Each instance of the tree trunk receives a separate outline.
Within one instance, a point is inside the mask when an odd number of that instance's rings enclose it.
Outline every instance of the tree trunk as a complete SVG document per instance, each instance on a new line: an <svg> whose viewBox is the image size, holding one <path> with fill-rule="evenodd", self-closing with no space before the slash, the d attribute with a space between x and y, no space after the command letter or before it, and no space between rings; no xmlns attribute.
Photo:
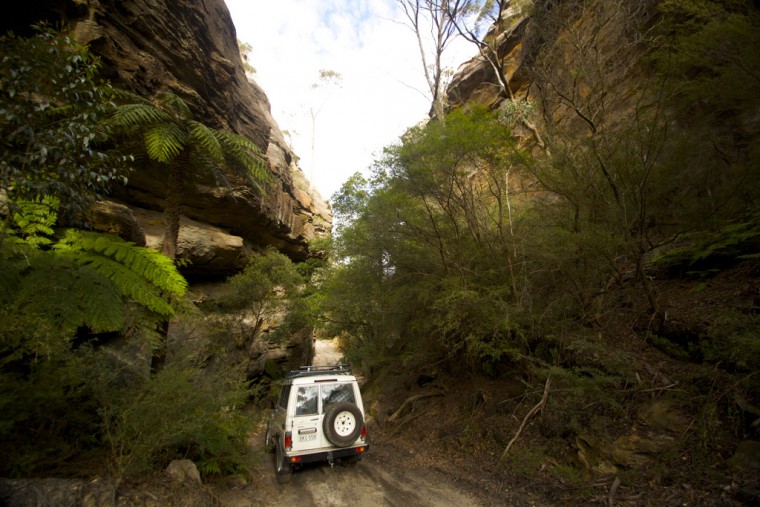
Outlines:
<svg viewBox="0 0 760 507"><path fill-rule="evenodd" d="M176 163L171 166L166 192L164 214L165 229L162 247L162 252L168 257L173 260L175 259L180 225L180 218L184 189L183 172L181 168L181 163Z"/></svg>

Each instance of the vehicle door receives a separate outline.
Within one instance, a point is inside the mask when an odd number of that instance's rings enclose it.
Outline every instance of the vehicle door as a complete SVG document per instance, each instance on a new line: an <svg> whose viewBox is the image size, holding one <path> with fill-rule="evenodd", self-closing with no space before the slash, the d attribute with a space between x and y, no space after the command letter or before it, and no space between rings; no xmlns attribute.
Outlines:
<svg viewBox="0 0 760 507"><path fill-rule="evenodd" d="M279 436L284 435L287 415L287 408L291 390L291 385L286 383L282 388L279 398L273 409L271 416L272 420L271 421L273 433L274 434Z"/></svg>
<svg viewBox="0 0 760 507"><path fill-rule="evenodd" d="M356 384L352 382L336 382L321 385L321 407L320 412L322 415L322 424L333 424L330 421L324 422L325 417L329 417L329 409L331 405L341 403L350 403L356 405L357 399L354 389ZM322 430L323 444L325 447L334 446L324 434ZM319 426L322 428L325 426Z"/></svg>
<svg viewBox="0 0 760 507"><path fill-rule="evenodd" d="M320 408L319 385L300 385L298 386L293 386L295 393L293 413L293 425L292 434L293 444L292 451L296 452L305 451L322 447L322 433L321 429L322 417L320 414Z"/></svg>

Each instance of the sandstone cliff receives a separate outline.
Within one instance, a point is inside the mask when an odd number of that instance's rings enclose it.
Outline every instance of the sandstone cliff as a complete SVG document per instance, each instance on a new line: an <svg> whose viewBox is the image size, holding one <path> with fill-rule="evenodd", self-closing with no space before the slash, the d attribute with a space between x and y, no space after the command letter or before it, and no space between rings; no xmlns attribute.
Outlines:
<svg viewBox="0 0 760 507"><path fill-rule="evenodd" d="M196 118L214 127L232 130L253 140L266 155L274 180L266 195L261 196L241 181L235 181L229 189L206 180L189 190L184 208L178 256L190 261L193 270L201 274L226 274L237 270L244 261L246 251L272 245L297 261L309 257L308 240L329 235L331 227L331 212L323 199L309 184L270 112L270 105L264 91L246 76L238 49L235 29L224 0L34 0L19 8L13 27L17 31L42 18L56 23L67 22L79 40L88 44L102 59L105 74L118 86L148 97L166 89L178 94L191 104ZM139 168L130 176L128 187L115 193L115 198L131 207L138 224L146 234L145 242L152 247L157 240L155 229L160 226L166 178L163 174ZM108 224L108 208L100 208L99 228L120 231L124 228ZM130 239L142 242L134 234L134 226ZM123 220L123 209L115 205L119 212Z"/></svg>

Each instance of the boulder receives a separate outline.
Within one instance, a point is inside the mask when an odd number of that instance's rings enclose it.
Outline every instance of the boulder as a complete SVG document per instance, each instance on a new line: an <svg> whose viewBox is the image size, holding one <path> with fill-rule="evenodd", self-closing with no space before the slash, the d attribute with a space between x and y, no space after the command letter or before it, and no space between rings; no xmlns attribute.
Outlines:
<svg viewBox="0 0 760 507"><path fill-rule="evenodd" d="M677 442L672 436L652 433L644 435L634 432L629 435L620 436L612 442L606 441L589 434L581 434L576 437L577 455L579 460L587 470L598 475L614 474L622 467L633 467L642 466L655 461L661 453L673 448Z"/></svg>
<svg viewBox="0 0 760 507"><path fill-rule="evenodd" d="M222 276L234 274L239 271L245 266L246 258L246 253L252 250L240 236L233 235L221 228L181 216L180 221L180 227L178 239L176 258L181 261L181 270L184 274L211 276ZM144 244L149 248L160 250L164 235L164 217L163 213L133 207L133 216L144 233Z"/></svg>
<svg viewBox="0 0 760 507"><path fill-rule="evenodd" d="M134 243L139 246L145 246L145 236L143 231L129 207L123 204L108 200L104 200L93 204L88 211L85 217L90 227L97 231L109 233L118 235L123 239Z"/></svg>
<svg viewBox="0 0 760 507"><path fill-rule="evenodd" d="M190 459L183 459L179 460L174 460L167 466L166 471L171 478L180 483L192 483L201 484L202 482L200 474L195 464Z"/></svg>

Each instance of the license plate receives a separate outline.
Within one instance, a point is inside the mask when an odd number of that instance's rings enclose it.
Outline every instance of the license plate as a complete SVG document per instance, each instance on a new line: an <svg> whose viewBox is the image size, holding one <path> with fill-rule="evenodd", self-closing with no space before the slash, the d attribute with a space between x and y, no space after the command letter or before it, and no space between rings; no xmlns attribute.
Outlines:
<svg viewBox="0 0 760 507"><path fill-rule="evenodd" d="M316 434L309 434L305 435L300 435L299 437L299 441L302 442L312 441L316 440Z"/></svg>

